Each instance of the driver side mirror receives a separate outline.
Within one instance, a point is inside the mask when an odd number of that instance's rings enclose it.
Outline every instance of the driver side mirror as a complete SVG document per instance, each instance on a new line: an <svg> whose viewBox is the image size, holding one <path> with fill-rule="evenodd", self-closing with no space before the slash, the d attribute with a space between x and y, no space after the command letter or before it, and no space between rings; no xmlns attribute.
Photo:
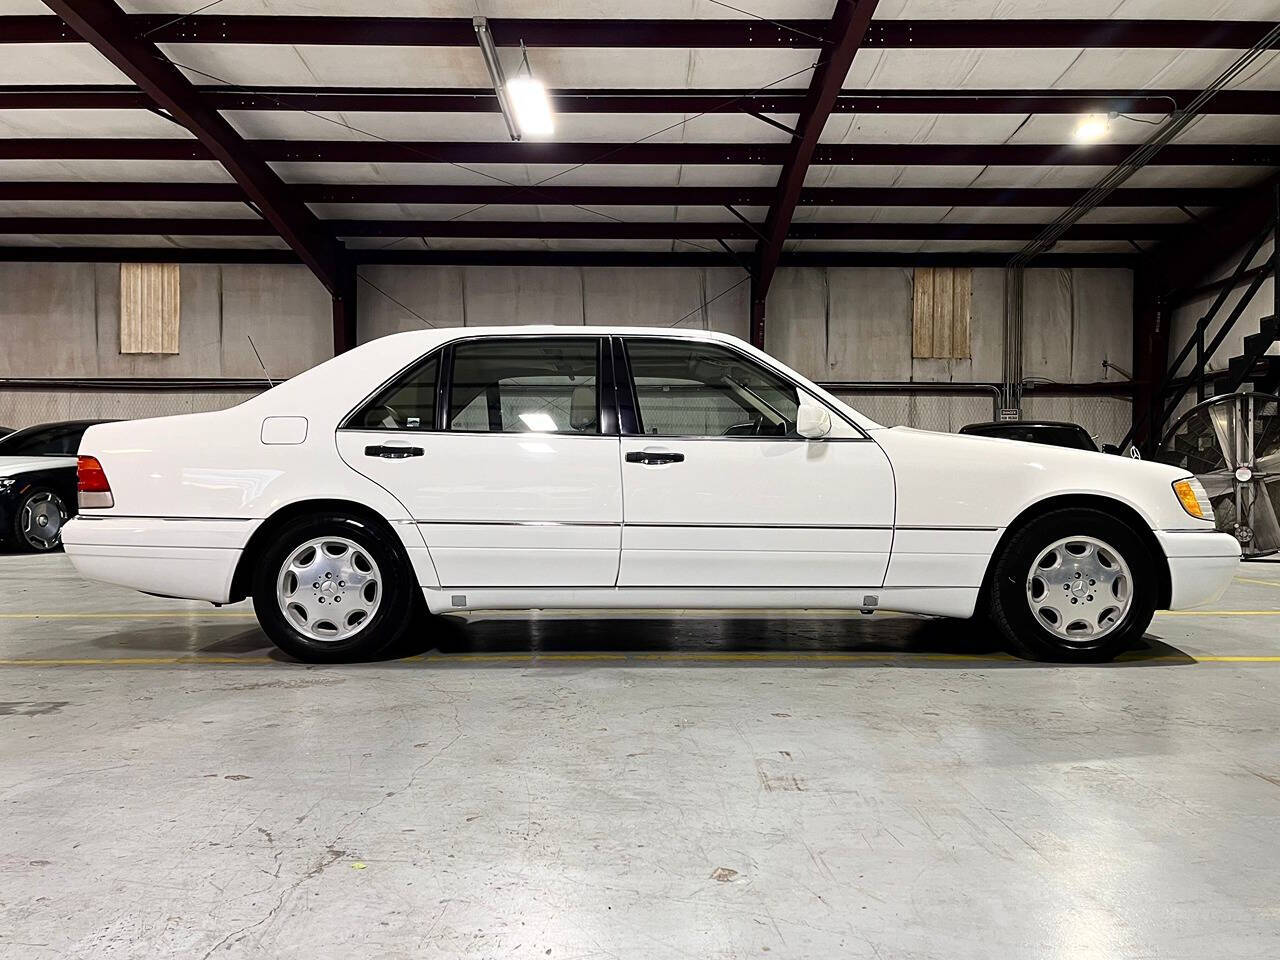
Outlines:
<svg viewBox="0 0 1280 960"><path fill-rule="evenodd" d="M820 439L830 433L832 426L830 411L806 394L801 393L796 422L796 432L802 437L812 440Z"/></svg>

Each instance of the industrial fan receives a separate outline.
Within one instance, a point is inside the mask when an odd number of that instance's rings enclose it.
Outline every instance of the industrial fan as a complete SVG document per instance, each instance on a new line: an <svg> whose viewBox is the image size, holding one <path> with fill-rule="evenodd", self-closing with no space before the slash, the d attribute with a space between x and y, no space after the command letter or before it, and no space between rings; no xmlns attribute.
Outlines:
<svg viewBox="0 0 1280 960"><path fill-rule="evenodd" d="M1244 558L1253 559L1280 552L1280 396L1260 393L1231 393L1202 402L1185 413L1176 423L1156 456L1159 460L1188 470L1201 480L1213 504L1218 529L1234 534L1241 544Z"/></svg>

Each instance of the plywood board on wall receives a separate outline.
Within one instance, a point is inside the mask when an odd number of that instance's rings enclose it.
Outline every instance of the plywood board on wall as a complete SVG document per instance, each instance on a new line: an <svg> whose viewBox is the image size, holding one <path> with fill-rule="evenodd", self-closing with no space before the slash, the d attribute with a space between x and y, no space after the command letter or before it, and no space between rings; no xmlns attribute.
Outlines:
<svg viewBox="0 0 1280 960"><path fill-rule="evenodd" d="M120 353L125 354L177 354L179 350L180 300L180 273L178 264L122 263L120 267Z"/></svg>
<svg viewBox="0 0 1280 960"><path fill-rule="evenodd" d="M933 359L970 358L970 320L972 289L972 270L968 268L923 267L915 269L912 325L913 357Z"/></svg>

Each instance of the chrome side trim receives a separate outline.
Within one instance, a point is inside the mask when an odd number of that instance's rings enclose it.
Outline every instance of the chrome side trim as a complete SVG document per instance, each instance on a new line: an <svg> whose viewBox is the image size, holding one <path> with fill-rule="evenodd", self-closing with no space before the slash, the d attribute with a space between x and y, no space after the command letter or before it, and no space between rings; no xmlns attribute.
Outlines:
<svg viewBox="0 0 1280 960"><path fill-rule="evenodd" d="M168 522L254 522L263 518L229 517L186 517L112 514L108 515L78 514L75 519L81 519L97 521L116 520L148 520Z"/></svg>
<svg viewBox="0 0 1280 960"><path fill-rule="evenodd" d="M622 527L621 522L599 521L516 521L453 519L430 519L410 521L420 526L429 525L503 526L570 526L593 527Z"/></svg>
<svg viewBox="0 0 1280 960"><path fill-rule="evenodd" d="M892 530L892 526L884 525L801 524L760 523L624 523L624 527L643 528L683 528L716 529L722 528L733 529L777 529L852 530Z"/></svg>
<svg viewBox="0 0 1280 960"><path fill-rule="evenodd" d="M996 526L967 526L963 525L947 526L925 525L897 525L895 529L900 530L923 531L947 531L970 532L996 532L1003 528Z"/></svg>
<svg viewBox="0 0 1280 960"><path fill-rule="evenodd" d="M626 527L650 529L783 529L806 530L917 530L975 532L996 532L1000 527L930 526L894 526L881 524L793 524L771 523L704 523L684 522L662 523L636 523L601 521L510 521L475 519L422 519L407 522L423 525L528 526L585 526Z"/></svg>

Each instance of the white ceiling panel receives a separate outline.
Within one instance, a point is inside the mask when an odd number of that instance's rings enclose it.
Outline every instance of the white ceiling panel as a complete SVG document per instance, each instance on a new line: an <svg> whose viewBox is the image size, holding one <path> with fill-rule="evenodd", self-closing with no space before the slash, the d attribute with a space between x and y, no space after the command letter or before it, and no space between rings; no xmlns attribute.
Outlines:
<svg viewBox="0 0 1280 960"><path fill-rule="evenodd" d="M721 19L738 18L743 14L705 0L646 0L643 15L631 4L598 0L432 0L426 12L422 0L360 0L359 14L366 16L403 16L468 17L479 15L494 17L579 18L595 19L636 17ZM266 14L280 16L309 15L351 15L353 0L222 0L218 7L219 15ZM753 0L750 8L756 15L778 18L827 18L831 15L832 0ZM192 7L178 0L122 0L121 6L130 12L147 13L170 12L186 14ZM5 4L22 7L14 12L31 12L30 5L40 6L37 0L1 0Z"/></svg>
<svg viewBox="0 0 1280 960"><path fill-rule="evenodd" d="M47 109L0 110L0 137L11 138L65 137L154 138L193 138L189 130L148 110L107 109L52 110Z"/></svg>
<svg viewBox="0 0 1280 960"><path fill-rule="evenodd" d="M1221 144L1280 144L1280 117L1221 115L1207 115L1201 117L1176 139L1176 143Z"/></svg>
<svg viewBox="0 0 1280 960"><path fill-rule="evenodd" d="M1085 223L1157 223L1184 224L1190 222L1186 213L1176 208L1150 207L1100 207L1086 214L1081 221ZM1204 208L1190 208L1199 214Z"/></svg>
<svg viewBox="0 0 1280 960"><path fill-rule="evenodd" d="M1059 241L1053 249L1053 253L1116 253L1133 255L1137 251L1125 241L1082 241L1070 240L1068 241ZM1151 243L1145 243L1143 247L1150 247Z"/></svg>
<svg viewBox="0 0 1280 960"><path fill-rule="evenodd" d="M161 248L172 247L235 249L242 248L265 249L287 249L287 245L277 237L262 236L254 237L174 237L162 235L95 235L57 234L23 234L19 235L0 235L0 246L19 245L81 247Z"/></svg>
<svg viewBox="0 0 1280 960"><path fill-rule="evenodd" d="M510 142L509 132L499 113L302 112L298 111L227 111L223 113L242 136L252 139L365 139ZM652 143L705 142L789 142L790 135L755 118L740 113L716 114L595 114L571 113L557 115L554 142L633 142L641 140ZM782 122L794 122L794 117L786 116Z"/></svg>
<svg viewBox="0 0 1280 960"><path fill-rule="evenodd" d="M1192 166L1150 166L1137 171L1126 183L1126 187L1227 187L1246 186L1261 182L1272 172L1265 168L1256 167Z"/></svg>
<svg viewBox="0 0 1280 960"><path fill-rule="evenodd" d="M179 218L258 219L257 214L245 204L230 202L118 201L7 201L0 201L0 217L44 217Z"/></svg>
<svg viewBox="0 0 1280 960"><path fill-rule="evenodd" d="M882 0L876 11L877 19L1013 18L1024 19L1043 18L1210 19L1261 19L1280 18L1280 9L1275 0Z"/></svg>
<svg viewBox="0 0 1280 960"><path fill-rule="evenodd" d="M1027 166L989 166L980 170L972 182L972 186L995 188L1043 187L1088 188L1093 186L1107 173L1109 168L1089 166L1063 166L1049 167Z"/></svg>
<svg viewBox="0 0 1280 960"><path fill-rule="evenodd" d="M682 222L739 222L722 207L718 206L682 206L674 208L677 219ZM755 206L734 206L736 210L749 220L762 224L767 215L767 208ZM594 209L602 209L617 213L618 207L601 207L597 205L589 205Z"/></svg>
<svg viewBox="0 0 1280 960"><path fill-rule="evenodd" d="M836 187L916 186L927 187L957 187L969 185L982 171L983 167L953 166L929 166L907 167L846 165L815 165L810 167L805 183L807 187L831 186Z"/></svg>
<svg viewBox="0 0 1280 960"><path fill-rule="evenodd" d="M957 143L996 144L1005 142L1017 130L1026 115L952 115L944 116L924 114L836 114L829 119L823 131L822 141L828 143Z"/></svg>
<svg viewBox="0 0 1280 960"><path fill-rule="evenodd" d="M1078 55L1052 86L1064 89L1112 88L1129 89L1200 89L1216 78L1240 56L1240 51L1209 49L1178 50L1174 49L1092 49L1076 51ZM1275 87L1280 78L1273 68L1275 54L1267 54L1241 81L1233 85L1267 89Z"/></svg>
<svg viewBox="0 0 1280 960"><path fill-rule="evenodd" d="M952 207L944 218L946 222L961 223L1026 223L1047 224L1062 212L1062 208L1032 207L1009 207Z"/></svg>
<svg viewBox="0 0 1280 960"><path fill-rule="evenodd" d="M680 168L677 186L724 186L735 187L744 186L771 187L776 185L782 168L772 165L741 165L727 166L705 165L687 165ZM577 173L585 176L591 170L600 170L600 167L585 168ZM556 182L567 182L570 178L566 177ZM576 182L590 182L584 180Z"/></svg>
<svg viewBox="0 0 1280 960"><path fill-rule="evenodd" d="M855 59L844 83L847 88L893 89L1040 88L1051 86L1071 65L1080 51L1071 49L1040 49L1032 51L1013 49L984 50L889 49L885 50L862 50Z"/></svg>
<svg viewBox="0 0 1280 960"><path fill-rule="evenodd" d="M913 253L920 249L925 241L907 240L788 240L785 246L787 252L811 253L822 252L890 252Z"/></svg>
<svg viewBox="0 0 1280 960"><path fill-rule="evenodd" d="M164 51L181 66L192 68L191 79L197 83L383 86L486 87L490 84L478 47L305 46L226 44L163 44ZM794 49L708 50L633 48L537 48L529 52L533 72L550 87L648 88L653 87L806 88L814 52Z"/></svg>
<svg viewBox="0 0 1280 960"><path fill-rule="evenodd" d="M1085 17L1239 19L1264 19L1278 15L1275 0L882 0L876 11L877 19ZM430 16L448 17L483 15L492 17L621 18L640 16L632 4L597 0L431 0ZM302 15L343 15L351 12L351 0L223 0L218 11L227 15L266 14L281 16ZM739 19L743 14L706 0L646 0L643 16L659 18ZM831 15L832 0L753 0L748 9L760 17L823 19ZM422 0L361 0L360 13L369 16L422 16ZM192 7L177 0L122 0L121 6L131 13L188 13ZM0 0L0 12L37 13L44 9L38 0Z"/></svg>
<svg viewBox="0 0 1280 960"><path fill-rule="evenodd" d="M38 160L0 160L0 180L43 180L138 181L225 182L233 180L220 164L210 161L138 161L116 160L72 160L60 161Z"/></svg>
<svg viewBox="0 0 1280 960"><path fill-rule="evenodd" d="M288 249L287 243L281 239L273 236L229 237L170 236L166 238L172 246L185 248L238 249L262 249L283 250Z"/></svg>
<svg viewBox="0 0 1280 960"><path fill-rule="evenodd" d="M87 44L5 44L0 59L0 84L14 85L29 84L112 84L129 83L129 79Z"/></svg>
<svg viewBox="0 0 1280 960"><path fill-rule="evenodd" d="M1079 115L1065 114L1037 114L1031 116L1011 137L1009 142L1023 144L1071 144L1075 143L1074 132L1081 119ZM1100 143L1120 143L1138 145L1146 141L1168 119L1159 115L1135 114L1139 119L1132 119L1122 116L1110 120L1107 134Z"/></svg>
<svg viewBox="0 0 1280 960"><path fill-rule="evenodd" d="M849 222L932 223L942 222L952 208L939 206L870 207L860 206L801 206L796 210L795 222Z"/></svg>

